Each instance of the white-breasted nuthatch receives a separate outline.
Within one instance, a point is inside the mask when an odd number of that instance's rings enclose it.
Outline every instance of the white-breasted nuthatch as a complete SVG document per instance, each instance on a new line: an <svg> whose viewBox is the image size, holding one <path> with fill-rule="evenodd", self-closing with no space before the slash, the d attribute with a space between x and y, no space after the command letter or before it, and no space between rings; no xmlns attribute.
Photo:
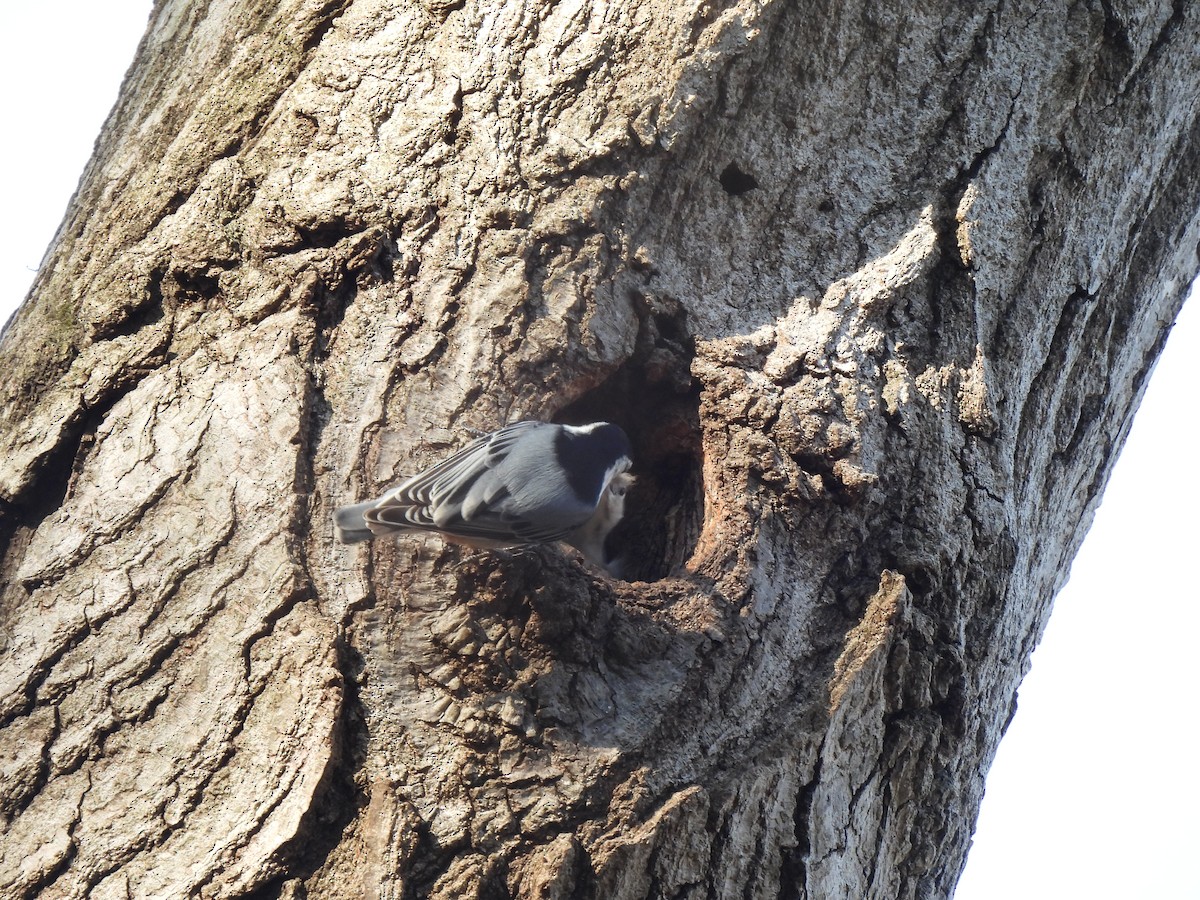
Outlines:
<svg viewBox="0 0 1200 900"><path fill-rule="evenodd" d="M338 508L334 515L336 536L343 542L352 543L391 533L421 531L437 533L454 542L482 548L500 548L563 541L577 548L588 560L613 572L616 562L605 552L605 539L624 514L625 496L634 479L628 472L631 465L631 445L622 428L604 421L578 427L521 420L477 439L448 458L396 486L378 498Z"/></svg>

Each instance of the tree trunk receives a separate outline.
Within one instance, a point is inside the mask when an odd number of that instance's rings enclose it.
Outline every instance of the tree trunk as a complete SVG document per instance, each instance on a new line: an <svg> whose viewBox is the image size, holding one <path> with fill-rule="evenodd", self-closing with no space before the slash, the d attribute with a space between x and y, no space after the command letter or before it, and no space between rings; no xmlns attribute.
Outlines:
<svg viewBox="0 0 1200 900"><path fill-rule="evenodd" d="M0 897L925 898L949 896L963 864L984 778L1021 678L1196 264L1200 9L1195 3L724 3L319 0L162 2L30 299L4 332L0 488L3 596ZM639 481L619 536L631 581L610 580L561 547L470 554L430 536L346 548L332 539L331 508L374 494L483 431L520 418L618 421L633 437Z"/></svg>

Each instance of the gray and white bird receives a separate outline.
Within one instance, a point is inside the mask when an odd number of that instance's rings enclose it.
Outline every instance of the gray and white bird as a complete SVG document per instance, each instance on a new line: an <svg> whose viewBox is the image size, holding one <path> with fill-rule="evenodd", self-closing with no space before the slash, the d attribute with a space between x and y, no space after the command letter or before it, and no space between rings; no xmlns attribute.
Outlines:
<svg viewBox="0 0 1200 900"><path fill-rule="evenodd" d="M578 427L521 420L477 439L448 458L396 486L378 498L338 508L334 514L336 537L348 544L387 534L407 532L435 532L454 542L480 548L503 548L562 541L576 547L588 560L613 572L616 561L606 554L605 540L624 514L625 496L634 479L631 474L631 446L622 428L604 421Z"/></svg>

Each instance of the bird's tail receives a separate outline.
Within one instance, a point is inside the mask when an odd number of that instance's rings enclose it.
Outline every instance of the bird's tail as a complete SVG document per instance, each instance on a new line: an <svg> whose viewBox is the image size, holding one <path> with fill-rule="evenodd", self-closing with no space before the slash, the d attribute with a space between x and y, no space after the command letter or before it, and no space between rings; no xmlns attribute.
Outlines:
<svg viewBox="0 0 1200 900"><path fill-rule="evenodd" d="M376 505L379 500L370 500L359 503L340 507L335 510L334 515L335 534L342 543L354 543L369 540L375 536L367 524L364 513Z"/></svg>

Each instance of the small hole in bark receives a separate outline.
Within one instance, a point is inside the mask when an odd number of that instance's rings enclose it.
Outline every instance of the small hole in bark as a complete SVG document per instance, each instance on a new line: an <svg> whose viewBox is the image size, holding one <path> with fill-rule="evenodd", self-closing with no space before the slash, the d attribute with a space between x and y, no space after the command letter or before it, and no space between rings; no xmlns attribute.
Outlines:
<svg viewBox="0 0 1200 900"><path fill-rule="evenodd" d="M220 293L219 275L221 271L216 267L209 267L205 269L192 271L178 270L169 273L174 280L177 287L177 298L189 302L200 302L214 298Z"/></svg>
<svg viewBox="0 0 1200 900"><path fill-rule="evenodd" d="M922 566L917 566L907 571L902 571L909 589L917 596L926 596L932 593L937 587L937 581L932 571Z"/></svg>
<svg viewBox="0 0 1200 900"><path fill-rule="evenodd" d="M758 188L759 184L755 178L738 167L736 163L730 162L720 174L719 179L722 188L730 195L737 196Z"/></svg>
<svg viewBox="0 0 1200 900"><path fill-rule="evenodd" d="M448 145L454 145L458 138L458 131L462 116L462 109L461 105L456 105L450 112L447 118L447 126L443 136L443 141Z"/></svg>
<svg viewBox="0 0 1200 900"><path fill-rule="evenodd" d="M704 506L698 388L690 377L692 346L682 322L682 312L664 321L660 310L644 319L638 352L609 379L556 416L556 421L573 424L607 420L623 427L633 446L635 483L628 497L625 517L610 535L606 548L616 561L615 574L629 581L655 581L681 569L694 550L702 526Z"/></svg>

